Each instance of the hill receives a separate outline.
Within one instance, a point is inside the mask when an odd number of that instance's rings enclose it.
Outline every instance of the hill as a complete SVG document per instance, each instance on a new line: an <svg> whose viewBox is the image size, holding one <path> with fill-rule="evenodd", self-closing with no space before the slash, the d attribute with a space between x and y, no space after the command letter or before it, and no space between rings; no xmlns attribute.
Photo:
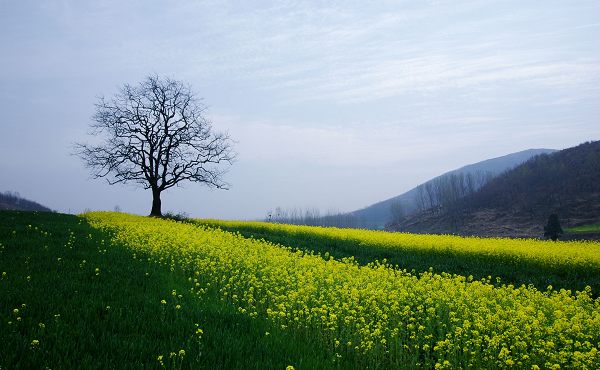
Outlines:
<svg viewBox="0 0 600 370"><path fill-rule="evenodd" d="M44 206L36 202L22 198L18 193L12 192L5 192L0 194L0 210L11 210L30 211L34 211L53 212L50 208Z"/></svg>
<svg viewBox="0 0 600 370"><path fill-rule="evenodd" d="M491 180L477 191L446 207L435 207L411 216L390 226L389 229L425 233L454 233L464 235L529 237L539 237L543 235L543 226L551 213L555 213L559 215L563 228L598 223L600 219L600 141L586 143L554 153L540 155Z"/></svg>
<svg viewBox="0 0 600 370"><path fill-rule="evenodd" d="M368 228L381 229L393 219L392 210L395 205L399 205L404 216L413 214L437 204L441 200L431 199L422 199L428 188L439 187L440 184L457 179L467 180L471 182L471 190L475 191L492 178L497 176L506 171L525 162L535 156L542 154L548 154L556 151L552 149L530 149L478 162L443 174L402 194L350 213L363 222Z"/></svg>

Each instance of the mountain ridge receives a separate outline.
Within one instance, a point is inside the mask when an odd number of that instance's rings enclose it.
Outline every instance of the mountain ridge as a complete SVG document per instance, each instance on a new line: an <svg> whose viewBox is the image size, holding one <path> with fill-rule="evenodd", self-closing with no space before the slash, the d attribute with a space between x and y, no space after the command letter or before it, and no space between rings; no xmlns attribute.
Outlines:
<svg viewBox="0 0 600 370"><path fill-rule="evenodd" d="M391 208L393 204L398 202L402 205L403 211L407 214L411 214L418 210L417 200L419 187L453 175L480 174L485 177L486 176L494 177L499 175L503 172L520 164L538 155L556 152L556 149L545 149L529 149L501 156L488 159L463 166L457 169L446 172L427 181L399 195L392 197L355 211L348 213L360 219L368 228L381 229L392 220Z"/></svg>
<svg viewBox="0 0 600 370"><path fill-rule="evenodd" d="M553 153L537 156L493 179L478 190L445 209L432 209L415 214L390 226L389 230L423 233L450 233L464 235L522 237L542 237L543 227L550 214L555 213L559 215L563 227L571 227L600 222L600 141L585 143Z"/></svg>
<svg viewBox="0 0 600 370"><path fill-rule="evenodd" d="M23 198L16 192L0 192L0 210L11 210L28 211L32 211L53 212L50 208L44 206L36 202Z"/></svg>

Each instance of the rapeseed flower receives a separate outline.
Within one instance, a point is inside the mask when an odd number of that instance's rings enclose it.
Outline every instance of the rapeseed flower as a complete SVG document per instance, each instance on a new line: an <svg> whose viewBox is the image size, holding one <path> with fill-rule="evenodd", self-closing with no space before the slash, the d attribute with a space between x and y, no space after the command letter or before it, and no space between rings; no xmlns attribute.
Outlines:
<svg viewBox="0 0 600 370"><path fill-rule="evenodd" d="M283 330L309 330L317 336L313 339L327 347L334 358L340 351L353 352L362 358L387 363L406 363L418 368L494 368L512 366L531 368L539 364L558 365L562 367L600 368L597 345L600 341L600 300L593 299L589 290L575 294L562 290L542 293L533 287L493 286L489 279L478 281L467 277L429 271L417 274L392 268L384 263L373 262L367 266L359 266L351 259L336 261L262 241L253 240L219 230L161 220L111 213L90 213L85 216L93 227L110 230L115 240L173 270L177 268L200 278L204 287L243 314L252 317L261 316ZM529 251L520 251L515 246L526 241L483 240L479 250L451 237L423 238L406 235L403 240L413 240L418 248L446 248L449 242L453 248L469 250L473 253L508 253L518 258L533 258ZM589 257L566 254L570 259L556 256L556 252L541 254L540 263L580 263L596 263L600 258L587 251ZM377 237L380 242L392 237L366 233L367 237ZM348 231L348 237L353 237L355 231ZM172 291L172 297L179 297L176 291Z"/></svg>

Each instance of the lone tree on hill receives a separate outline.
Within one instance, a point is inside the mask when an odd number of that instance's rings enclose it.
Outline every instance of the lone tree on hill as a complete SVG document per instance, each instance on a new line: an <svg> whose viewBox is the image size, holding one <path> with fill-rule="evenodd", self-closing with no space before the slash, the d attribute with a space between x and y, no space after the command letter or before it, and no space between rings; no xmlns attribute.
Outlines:
<svg viewBox="0 0 600 370"><path fill-rule="evenodd" d="M544 236L548 237L552 240L555 241L558 239L559 235L563 234L563 230L561 227L557 214L551 214L549 217L548 221L546 226L544 226Z"/></svg>
<svg viewBox="0 0 600 370"><path fill-rule="evenodd" d="M235 157L228 133L213 133L211 123L204 115L206 108L195 96L189 87L182 82L156 76L149 76L136 86L126 85L111 99L100 98L97 103L90 134L102 138L101 144L96 145L75 143L75 154L80 157L91 170L94 178L106 177L109 184L126 183L136 183L152 191L152 201L151 216L162 216L160 195L164 191L185 181L198 182L213 188L227 189L229 185L221 179L226 170L223 166L232 164Z"/></svg>

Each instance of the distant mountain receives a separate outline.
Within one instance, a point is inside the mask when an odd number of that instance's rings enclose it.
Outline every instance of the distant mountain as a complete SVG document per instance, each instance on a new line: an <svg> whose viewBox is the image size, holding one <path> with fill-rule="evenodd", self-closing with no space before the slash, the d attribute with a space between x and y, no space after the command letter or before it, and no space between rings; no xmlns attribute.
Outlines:
<svg viewBox="0 0 600 370"><path fill-rule="evenodd" d="M52 210L36 202L22 198L21 198L19 194L14 192L5 192L0 194L0 210L12 210L31 211L35 211L52 212Z"/></svg>
<svg viewBox="0 0 600 370"><path fill-rule="evenodd" d="M484 183L506 171L523 163L535 156L542 154L548 154L557 151L552 149L530 149L486 160L465 166L460 168L443 174L400 195L374 204L365 208L350 213L360 219L362 224L369 228L381 229L392 220L392 209L395 205L399 205L403 213L407 216L419 211L423 206L422 193L428 187L458 178L461 180L467 178L471 180L473 184L473 191L481 187ZM427 204L430 206L436 204L435 200L431 200L433 204Z"/></svg>
<svg viewBox="0 0 600 370"><path fill-rule="evenodd" d="M600 223L600 141L586 143L550 154L537 156L491 180L475 192L447 207L435 208L412 215L401 221L391 225L390 229L413 232L432 233L455 233L463 235L537 237L543 236L543 226L552 212L558 214L563 228L596 223Z"/></svg>

